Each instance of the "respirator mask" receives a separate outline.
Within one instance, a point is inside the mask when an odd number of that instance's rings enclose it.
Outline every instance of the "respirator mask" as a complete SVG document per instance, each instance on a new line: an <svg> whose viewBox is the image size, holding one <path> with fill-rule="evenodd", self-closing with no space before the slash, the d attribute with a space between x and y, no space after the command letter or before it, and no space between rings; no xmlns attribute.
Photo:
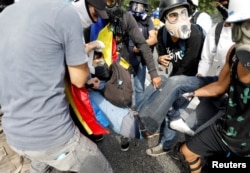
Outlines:
<svg viewBox="0 0 250 173"><path fill-rule="evenodd" d="M147 16L147 13L145 11L145 5L140 3L134 2L132 2L131 5L130 10L133 16L137 19L145 20Z"/></svg>
<svg viewBox="0 0 250 173"><path fill-rule="evenodd" d="M171 11L166 13L165 20L165 26L170 35L176 37L176 38L185 39L189 38L191 33L191 24L188 15L188 11L186 8L182 7L181 8L177 8Z"/></svg>
<svg viewBox="0 0 250 173"><path fill-rule="evenodd" d="M236 55L239 60L243 65L246 69L250 71L250 20L245 21L232 24L232 39L236 44Z"/></svg>

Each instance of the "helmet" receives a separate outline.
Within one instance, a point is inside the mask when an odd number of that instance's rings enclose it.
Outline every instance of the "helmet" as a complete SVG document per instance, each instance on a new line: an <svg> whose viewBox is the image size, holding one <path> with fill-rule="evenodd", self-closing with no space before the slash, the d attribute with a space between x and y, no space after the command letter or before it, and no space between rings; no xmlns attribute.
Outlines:
<svg viewBox="0 0 250 173"><path fill-rule="evenodd" d="M194 5L198 7L199 3L199 1L197 0L188 0L188 2L190 2Z"/></svg>
<svg viewBox="0 0 250 173"><path fill-rule="evenodd" d="M136 2L141 4L148 5L148 0L130 0L130 5L132 2Z"/></svg>
<svg viewBox="0 0 250 173"><path fill-rule="evenodd" d="M160 0L159 9L160 7L160 20L163 22L165 22L165 19L164 19L166 11L167 11L176 7L183 6L184 6L188 9L189 8L189 4L188 4L187 0Z"/></svg>
<svg viewBox="0 0 250 173"><path fill-rule="evenodd" d="M130 11L133 15L135 17L139 19L139 18L145 20L147 16L147 13L146 13L148 6L148 0L130 0L129 4L130 10Z"/></svg>
<svg viewBox="0 0 250 173"><path fill-rule="evenodd" d="M228 17L226 21L227 22L238 22L243 21L249 19L250 19L250 9L249 11L250 1L248 0L241 0L239 4L239 1L237 0L230 0L229 5L228 13Z"/></svg>

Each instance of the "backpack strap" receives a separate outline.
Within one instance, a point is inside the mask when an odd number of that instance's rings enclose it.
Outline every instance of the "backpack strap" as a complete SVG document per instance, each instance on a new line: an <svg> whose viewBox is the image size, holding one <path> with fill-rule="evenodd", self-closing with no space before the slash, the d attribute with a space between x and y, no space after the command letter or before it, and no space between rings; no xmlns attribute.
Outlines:
<svg viewBox="0 0 250 173"><path fill-rule="evenodd" d="M198 16L202 13L201 11L197 11L192 17L190 21L192 22L190 23L196 24Z"/></svg>
<svg viewBox="0 0 250 173"><path fill-rule="evenodd" d="M219 41L221 32L224 24L224 21L219 22L216 26L215 31L215 43L217 47Z"/></svg>

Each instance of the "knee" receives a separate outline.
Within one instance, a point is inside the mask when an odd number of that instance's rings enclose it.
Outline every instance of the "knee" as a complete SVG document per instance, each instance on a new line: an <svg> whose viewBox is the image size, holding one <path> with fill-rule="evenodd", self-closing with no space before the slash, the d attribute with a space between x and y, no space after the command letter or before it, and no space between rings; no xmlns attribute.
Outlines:
<svg viewBox="0 0 250 173"><path fill-rule="evenodd" d="M190 150L185 143L180 147L180 152L183 154L185 161L188 165L191 173L200 173L201 171L202 166L200 156Z"/></svg>

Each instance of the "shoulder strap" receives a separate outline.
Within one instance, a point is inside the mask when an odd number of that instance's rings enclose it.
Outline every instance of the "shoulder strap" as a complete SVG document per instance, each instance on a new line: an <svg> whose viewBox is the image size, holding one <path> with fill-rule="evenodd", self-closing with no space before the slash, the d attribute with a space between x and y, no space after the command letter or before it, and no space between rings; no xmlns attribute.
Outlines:
<svg viewBox="0 0 250 173"><path fill-rule="evenodd" d="M217 47L219 41L221 32L224 24L224 21L219 22L216 26L215 31L215 43Z"/></svg>
<svg viewBox="0 0 250 173"><path fill-rule="evenodd" d="M235 62L235 58L233 57L237 57L233 55L235 55L235 51L236 51L235 45L232 45L230 48L227 56L229 56L229 64L231 69L233 63Z"/></svg>
<svg viewBox="0 0 250 173"><path fill-rule="evenodd" d="M192 15L191 22L192 23L196 24L198 16L202 13L201 11L197 11L193 17Z"/></svg>
<svg viewBox="0 0 250 173"><path fill-rule="evenodd" d="M166 47L167 43L167 31L165 27L163 27L162 30L163 30L162 33L162 40L165 47Z"/></svg>

